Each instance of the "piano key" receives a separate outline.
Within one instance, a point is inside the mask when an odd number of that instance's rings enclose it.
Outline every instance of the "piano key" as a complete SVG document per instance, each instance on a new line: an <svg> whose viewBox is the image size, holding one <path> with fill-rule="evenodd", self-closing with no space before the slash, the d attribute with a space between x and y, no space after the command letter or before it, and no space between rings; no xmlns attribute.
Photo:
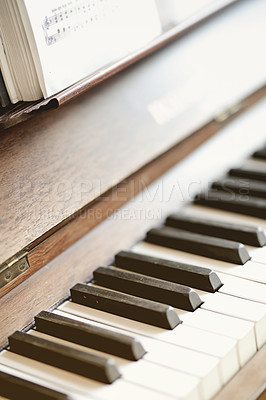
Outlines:
<svg viewBox="0 0 266 400"><path fill-rule="evenodd" d="M183 313L182 317L186 325L205 330L232 338L237 339L237 349L240 365L244 366L249 359L256 353L257 349L256 339L254 329L254 323L249 321L243 320L226 315L221 314L200 308L193 313Z"/></svg>
<svg viewBox="0 0 266 400"><path fill-rule="evenodd" d="M266 148L262 148L262 149L255 151L252 156L253 158L258 159L266 160Z"/></svg>
<svg viewBox="0 0 266 400"><path fill-rule="evenodd" d="M261 348L266 342L266 307L264 304L258 303L228 295L221 293L216 293L211 295L205 291L205 293L201 292L204 302L201 308L230 316L237 318L246 320L254 323L257 343L258 348Z"/></svg>
<svg viewBox="0 0 266 400"><path fill-rule="evenodd" d="M266 162L262 159L257 159L251 156L251 157L242 160L242 164L240 168L243 169L252 171L265 172L266 174Z"/></svg>
<svg viewBox="0 0 266 400"><path fill-rule="evenodd" d="M9 342L10 350L13 352L32 359L81 375L105 383L111 383L120 377L120 374L112 360L107 358L95 356L81 351L71 350L65 346L56 344L50 341L44 340L22 332L17 331L13 335L9 337Z"/></svg>
<svg viewBox="0 0 266 400"><path fill-rule="evenodd" d="M71 398L65 394L56 391L29 381L15 376L9 373L6 373L0 370L0 395L8 399L16 400L18 399L37 400L67 400Z"/></svg>
<svg viewBox="0 0 266 400"><path fill-rule="evenodd" d="M220 293L229 294L233 296L243 298L249 300L266 304L265 285L245 279L222 273L223 272L217 272L223 284L219 290Z"/></svg>
<svg viewBox="0 0 266 400"><path fill-rule="evenodd" d="M137 363L131 364L131 368L129 373L124 372L125 379L130 381L135 380L142 386L148 386L159 392L183 399L194 399L199 397L199 386L200 382L198 378L190 376L173 369L154 364L150 362L147 368L148 363L141 360Z"/></svg>
<svg viewBox="0 0 266 400"><path fill-rule="evenodd" d="M266 269L264 265L250 261L245 264L246 265L241 266L203 257L197 255L191 254L177 250L170 249L162 246L158 246L144 242L140 242L131 248L134 252L154 257L162 258L173 261L194 264L200 267L204 267L213 268L219 276L219 272L247 280L253 282L257 282L262 284L266 284ZM256 294L252 292L248 294L252 296L254 295L251 299L256 301ZM261 301L261 296L263 291L260 290L259 295L259 301ZM239 291L236 289L236 296L239 296ZM225 289L224 285L222 289Z"/></svg>
<svg viewBox="0 0 266 400"><path fill-rule="evenodd" d="M199 307L203 303L196 292L187 286L182 285L143 275L131 272L120 270L116 268L110 268L98 267L93 273L93 280L94 284L123 292L132 295L170 305L179 308L192 311Z"/></svg>
<svg viewBox="0 0 266 400"><path fill-rule="evenodd" d="M180 214L174 214L170 216L166 219L166 225L169 226L186 230L193 232L239 242L247 244L254 246L264 246L266 243L266 237L262 228L258 227L253 227L242 225L232 224L225 222L217 221L210 219L197 218L192 215L178 213ZM266 186L265 188L265 195L266 193Z"/></svg>
<svg viewBox="0 0 266 400"><path fill-rule="evenodd" d="M146 352L141 343L130 336L111 332L109 330L80 322L74 321L68 318L48 312L43 311L35 317L35 324L38 331L84 346L98 350L124 358L131 360L137 360L143 357Z"/></svg>
<svg viewBox="0 0 266 400"><path fill-rule="evenodd" d="M261 171L257 171L244 168L234 168L229 170L229 174L230 176L246 178L250 179L255 180L266 182L266 173Z"/></svg>
<svg viewBox="0 0 266 400"><path fill-rule="evenodd" d="M115 264L117 267L161 279L190 286L207 291L214 292L220 288L222 284L216 273L207 268L202 268L192 265L175 262L148 256L128 251L120 251L115 257Z"/></svg>
<svg viewBox="0 0 266 400"><path fill-rule="evenodd" d="M264 231L266 231L266 220L242 214L235 213L228 211L194 204L190 204L182 211L186 214L193 215L199 217L212 219L226 222L230 223L243 224L250 226L263 228Z"/></svg>
<svg viewBox="0 0 266 400"><path fill-rule="evenodd" d="M97 400L100 399L116 398L117 393L121 393L121 397L124 395L133 400L134 400L134 393L144 394L148 400L165 400L169 399L169 395L161 394L152 389L147 389L132 383L126 381L121 378L115 381L111 385L107 385L94 380L47 365L4 350L4 351L0 353L0 367L5 369L9 368L17 376L27 377L30 381L39 382L48 387L55 388L71 395L71 399L79 400L81 395L84 400L90 398Z"/></svg>
<svg viewBox="0 0 266 400"><path fill-rule="evenodd" d="M252 249L251 251L252 261L260 263L264 265L266 265L266 245L265 247L258 249Z"/></svg>
<svg viewBox="0 0 266 400"><path fill-rule="evenodd" d="M123 379L132 383L140 385L151 389L155 389L161 392L172 396L179 395L180 398L185 398L198 389L200 383L198 378L192 376L170 368L142 359L136 363L114 356L113 358L121 373ZM53 337L47 336L47 335L36 331L32 331L31 334L38 337L46 339L53 342L67 346L71 349L81 350L81 346ZM106 357L106 354L95 350L89 350L93 355ZM155 385L154 380L158 381ZM85 351L89 351L87 348Z"/></svg>
<svg viewBox="0 0 266 400"><path fill-rule="evenodd" d="M240 368L237 352L237 341L234 339L215 334L210 332L195 328L190 327L183 324L178 326L172 331L167 330L120 317L112 314L69 302L66 302L58 307L58 310L84 318L95 321L131 332L180 346L192 350L219 358L219 368L222 380L224 385Z"/></svg>
<svg viewBox="0 0 266 400"><path fill-rule="evenodd" d="M191 253L224 261L240 264L244 264L251 258L243 244L223 239L192 233L177 229L171 228L162 228L160 229L153 229L148 232L145 241L155 244L179 250L188 251Z"/></svg>
<svg viewBox="0 0 266 400"><path fill-rule="evenodd" d="M101 391L100 395L97 394L97 399L104 400L118 400L122 399L133 400L139 399L152 400L169 400L173 398L173 397L162 393L155 390L151 390L141 386L133 384L130 382L120 380L113 383L111 387L109 386L103 391ZM199 400L199 395L195 392L186 400ZM182 400L176 394L176 400Z"/></svg>
<svg viewBox="0 0 266 400"><path fill-rule="evenodd" d="M137 341L143 344L147 352L144 357L146 360L181 371L200 378L200 387L205 399L206 398L211 398L221 388L222 384L220 377L218 365L219 359L215 357L204 354L168 343L163 342L141 335L131 333ZM76 321L80 321L84 323L88 323L107 328L107 326L95 321L90 321L72 314L68 314L69 317ZM125 334L124 330L108 325L108 329L112 332L117 332L120 334ZM63 311L55 310L52 312L58 315L66 315Z"/></svg>
<svg viewBox="0 0 266 400"><path fill-rule="evenodd" d="M122 399L133 400L139 399L152 400L169 400L173 397L162 393L155 390L148 389L144 387L126 381L120 380L111 385L107 387L103 390L101 390L100 394L97 393L96 399L103 400L118 400ZM199 400L199 395L195 392L186 400ZM176 396L176 400L182 400L177 395Z"/></svg>
<svg viewBox="0 0 266 400"><path fill-rule="evenodd" d="M237 339L237 347L240 363L242 366L255 354L256 350L264 345L266 334L265 321L266 323L266 307L263 305L226 295L217 293L213 294L201 292L204 298L208 299L208 305L203 304L201 308L192 313L184 310L177 309L185 325L190 325L200 329L228 336ZM208 318L203 319L198 317L203 309L208 311ZM241 314L237 311L241 310Z"/></svg>
<svg viewBox="0 0 266 400"><path fill-rule="evenodd" d="M167 329L172 329L181 322L177 314L173 308L167 305L129 295L98 287L90 285L78 284L71 289L72 301L76 303L112 313L128 318Z"/></svg>
<svg viewBox="0 0 266 400"><path fill-rule="evenodd" d="M233 212L236 213L257 217L262 219L266 219L266 200L264 199L253 197L246 197L236 194L228 193L220 191L214 191L214 190L207 193L198 195L194 200L195 204L204 205L208 207L211 207Z"/></svg>
<svg viewBox="0 0 266 400"><path fill-rule="evenodd" d="M216 181L212 184L212 188L227 192L230 191L238 194L244 196L249 196L261 198L266 198L266 186L264 182L254 181L247 179L244 180L240 178L230 178L228 177L221 180Z"/></svg>

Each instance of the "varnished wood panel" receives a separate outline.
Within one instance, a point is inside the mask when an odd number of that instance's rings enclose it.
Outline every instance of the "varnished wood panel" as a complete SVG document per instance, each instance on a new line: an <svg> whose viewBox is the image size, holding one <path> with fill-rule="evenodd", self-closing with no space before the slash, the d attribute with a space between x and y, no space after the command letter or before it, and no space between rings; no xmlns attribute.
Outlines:
<svg viewBox="0 0 266 400"><path fill-rule="evenodd" d="M248 38L253 31L247 24L246 20L233 15L228 10L205 25L120 74L60 109L48 112L0 133L0 166L1 176L0 205L0 264L23 248L32 248L80 213L101 195L123 181L157 157L177 144L184 136L189 135L200 126L211 120L217 109L245 94L258 83L261 78L260 72L255 68L261 68L262 62L259 50L252 72L247 66L247 53L253 49L251 40L231 61L231 70L227 68L226 58L231 57L232 49L228 41L224 47L215 47L216 42L223 43L224 24L235 31L235 25L238 21L237 37L231 42L234 50L241 32L241 40ZM174 115L162 125L157 124L147 108L155 99L160 102L167 101L169 95L175 98L174 107ZM239 84L239 68L246 73L243 82ZM224 91L224 87L230 83L230 91ZM251 17L249 23L258 24Z"/></svg>

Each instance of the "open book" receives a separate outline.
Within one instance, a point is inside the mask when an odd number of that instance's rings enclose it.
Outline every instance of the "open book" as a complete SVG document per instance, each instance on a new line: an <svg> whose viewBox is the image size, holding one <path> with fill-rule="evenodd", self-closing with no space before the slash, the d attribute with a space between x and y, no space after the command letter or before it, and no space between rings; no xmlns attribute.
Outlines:
<svg viewBox="0 0 266 400"><path fill-rule="evenodd" d="M154 0L21 0L0 0L0 66L7 92L12 103L20 101L31 101L46 98L74 84L88 75L140 48L161 33L161 25L156 5ZM4 88L2 83L2 93Z"/></svg>

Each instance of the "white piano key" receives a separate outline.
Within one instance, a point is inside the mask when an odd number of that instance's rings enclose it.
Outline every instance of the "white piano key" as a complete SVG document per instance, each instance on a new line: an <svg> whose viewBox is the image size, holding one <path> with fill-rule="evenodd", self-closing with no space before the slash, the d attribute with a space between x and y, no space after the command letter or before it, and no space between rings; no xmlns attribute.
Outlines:
<svg viewBox="0 0 266 400"><path fill-rule="evenodd" d="M208 399L213 397L218 391L222 385L218 366L219 360L218 358L201 353L167 343L152 339L138 334L130 333L131 337L132 336L142 344L147 352L143 358L152 362L172 368L196 376L200 378L200 386L203 399ZM97 325L97 326L108 328L104 325L94 321L89 321L72 314L67 317L78 321ZM108 329L116 332L125 334L125 331L111 326L109 324ZM65 313L54 309L54 313L65 316Z"/></svg>
<svg viewBox="0 0 266 400"><path fill-rule="evenodd" d="M183 211L185 214L211 219L222 221L230 223L234 223L247 225L261 227L266 230L266 220L261 219L254 217L238 214L232 212L215 209L198 205L190 204Z"/></svg>
<svg viewBox="0 0 266 400"><path fill-rule="evenodd" d="M200 398L199 389L199 379L191 376L180 373L180 372L151 363L147 366L148 363L141 360L139 362L135 362L130 365L130 370L123 372L125 380L133 381L133 379L141 385L152 388L157 391L170 395L174 397L176 396L181 399L187 400Z"/></svg>
<svg viewBox="0 0 266 400"><path fill-rule="evenodd" d="M211 312L200 308L193 313L186 312L186 314L182 316L185 324L209 331L233 338L237 340L237 349L241 367L245 365L248 360L256 353L257 349L254 327L254 323L225 315L219 314L215 312Z"/></svg>
<svg viewBox="0 0 266 400"><path fill-rule="evenodd" d="M214 270L220 272L253 281L265 284L266 282L266 269L264 265L250 261L249 261L244 265L237 265L192 254L155 245L144 242L140 242L134 246L131 250L140 253L162 258L181 262L186 263L190 263L195 265L209 268Z"/></svg>
<svg viewBox="0 0 266 400"><path fill-rule="evenodd" d="M266 264L266 246L265 246L261 248L251 248L253 249L249 251L251 258L252 256L252 261L264 264L265 266ZM266 293L265 296L266 298Z"/></svg>
<svg viewBox="0 0 266 400"><path fill-rule="evenodd" d="M204 302L200 308L216 312L252 322L254 322L255 326L256 337L257 343L258 348L261 348L266 342L266 307L264 304L258 303L224 294L216 292L217 293L211 294L206 292L198 291L201 297Z"/></svg>
<svg viewBox="0 0 266 400"><path fill-rule="evenodd" d="M264 284L259 283L251 281L230 275L219 272L217 274L224 285L219 289L219 292L232 295L237 297L244 298L257 302L262 302L260 303L266 304L266 288Z"/></svg>
<svg viewBox="0 0 266 400"><path fill-rule="evenodd" d="M167 394L171 396L177 396L181 399L193 399L198 397L200 380L197 378L176 370L152 363L143 359L136 362L124 359L113 355L112 358L118 367L123 379L128 381L136 385L139 385L147 388L147 389L159 391L160 393ZM76 344L33 330L28 332L32 335L52 341L56 343L62 344L81 351L88 352L97 356L109 357L108 354Z"/></svg>
<svg viewBox="0 0 266 400"><path fill-rule="evenodd" d="M253 158L248 158L250 159L246 159L241 166L242 167L246 169L248 169L254 171L266 172L266 163L264 160Z"/></svg>
<svg viewBox="0 0 266 400"><path fill-rule="evenodd" d="M112 387L108 387L103 391L101 392L99 398L97 394L97 399L104 400L118 400L122 399L131 400L141 399L154 400L169 400L173 398L163 394L156 391L151 391L144 387L137 386L129 382L121 380L113 383ZM176 395L177 400L179 399Z"/></svg>
<svg viewBox="0 0 266 400"><path fill-rule="evenodd" d="M149 400L168 400L172 397L157 392L153 390L146 389L140 386L139 387L129 382L119 379L110 385L97 382L87 378L81 377L75 374L64 371L18 355L4 350L0 355L0 368L2 369L6 366L13 370L15 375L21 377L27 376L29 380L38 383L42 382L42 384L47 386L67 393L77 400L82 396L82 399L115 399L117 395L134 400L136 399L135 390L136 389L136 394L140 395ZM199 400L198 394L190 399L193 400ZM175 399L179 400L180 399L177 395Z"/></svg>
<svg viewBox="0 0 266 400"><path fill-rule="evenodd" d="M179 325L174 330L169 331L131 320L83 306L70 302L66 302L57 308L67 313L76 315L85 318L123 329L132 332L170 343L193 350L214 356L220 359L219 367L223 383L225 383L237 372L240 367L238 359L236 344L236 340L198 329L183 325Z"/></svg>

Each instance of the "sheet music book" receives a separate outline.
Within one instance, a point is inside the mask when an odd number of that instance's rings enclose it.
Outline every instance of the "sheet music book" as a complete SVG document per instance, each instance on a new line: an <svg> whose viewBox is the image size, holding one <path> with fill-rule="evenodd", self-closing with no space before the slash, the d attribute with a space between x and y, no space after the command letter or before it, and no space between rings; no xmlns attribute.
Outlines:
<svg viewBox="0 0 266 400"><path fill-rule="evenodd" d="M96 71L102 67L114 62L145 45L161 33L161 25L156 5L154 0L44 0L1 0L0 5L0 60L1 70L11 102L38 100L42 97L46 98L68 87Z"/></svg>

